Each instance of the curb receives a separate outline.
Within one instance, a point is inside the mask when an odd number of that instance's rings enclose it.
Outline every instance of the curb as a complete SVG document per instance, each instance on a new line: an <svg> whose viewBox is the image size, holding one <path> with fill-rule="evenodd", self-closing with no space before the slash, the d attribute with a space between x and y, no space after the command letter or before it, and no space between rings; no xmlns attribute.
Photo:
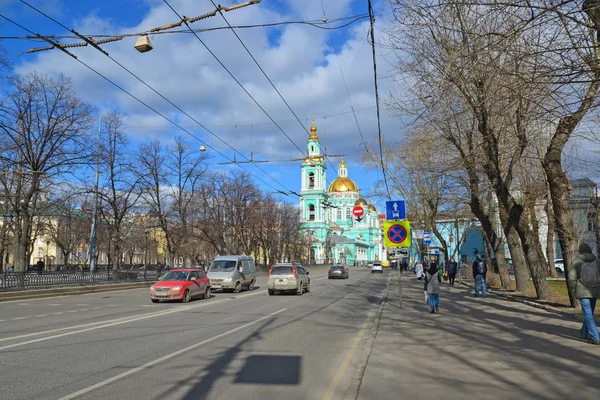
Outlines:
<svg viewBox="0 0 600 400"><path fill-rule="evenodd" d="M570 319L582 322L584 321L583 315L577 313L567 312L554 307L538 303L534 301L523 299L510 295L503 293L498 292L493 289L487 289L487 291L497 296L511 301L516 302L523 304L549 312L561 315ZM461 284L470 288L474 288L475 287L465 282L461 282ZM595 319L596 324L600 325L600 319Z"/></svg>
<svg viewBox="0 0 600 400"><path fill-rule="evenodd" d="M15 291L0 293L0 303L9 301L33 299L73 295L77 295L115 291L137 289L149 287L156 282L151 281L132 284L98 285L92 286L82 286L63 288L55 288L21 291Z"/></svg>

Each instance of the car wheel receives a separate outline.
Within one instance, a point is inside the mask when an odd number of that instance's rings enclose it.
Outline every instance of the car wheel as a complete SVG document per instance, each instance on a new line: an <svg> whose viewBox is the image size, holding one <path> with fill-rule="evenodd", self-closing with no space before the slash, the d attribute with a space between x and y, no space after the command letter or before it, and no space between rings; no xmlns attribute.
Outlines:
<svg viewBox="0 0 600 400"><path fill-rule="evenodd" d="M272 296L273 294L274 296L274 290L270 290L269 288L268 293L268 294Z"/></svg>
<svg viewBox="0 0 600 400"><path fill-rule="evenodd" d="M211 289L212 288L208 287L205 289L204 298L205 299L209 299L211 296Z"/></svg>
<svg viewBox="0 0 600 400"><path fill-rule="evenodd" d="M241 290L241 284L240 282L236 282L235 288L234 288L233 292L235 293L239 293Z"/></svg>
<svg viewBox="0 0 600 400"><path fill-rule="evenodd" d="M254 290L255 285L255 281L253 279L248 287L249 292L250 291Z"/></svg>
<svg viewBox="0 0 600 400"><path fill-rule="evenodd" d="M307 283L306 291L307 293L310 292L310 282Z"/></svg>
<svg viewBox="0 0 600 400"><path fill-rule="evenodd" d="M185 290L184 294L183 295L182 301L183 303L187 303L190 302L191 298L191 296L189 290Z"/></svg>
<svg viewBox="0 0 600 400"><path fill-rule="evenodd" d="M297 295L302 296L304 292L304 286L301 282L299 290L296 293Z"/></svg>
<svg viewBox="0 0 600 400"><path fill-rule="evenodd" d="M157 303L160 301L157 299L151 299L152 303Z"/></svg>

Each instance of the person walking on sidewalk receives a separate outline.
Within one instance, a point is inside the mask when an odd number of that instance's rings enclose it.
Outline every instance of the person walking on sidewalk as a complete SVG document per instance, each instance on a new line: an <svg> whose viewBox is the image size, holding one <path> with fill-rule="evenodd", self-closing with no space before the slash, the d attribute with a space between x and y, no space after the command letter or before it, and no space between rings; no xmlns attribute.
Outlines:
<svg viewBox="0 0 600 400"><path fill-rule="evenodd" d="M473 277L475 281L475 292L474 296L479 298L479 288L481 285L481 289L483 298L486 298L486 276L488 269L487 264L483 258L479 254L473 264L472 269Z"/></svg>
<svg viewBox="0 0 600 400"><path fill-rule="evenodd" d="M580 332L580 337L595 345L600 345L600 335L594 317L594 313L597 300L600 296L600 260L593 254L589 245L583 242L579 247L579 253L576 258L572 261L568 271L569 287L574 291L574 295L580 302L584 317L584 322Z"/></svg>
<svg viewBox="0 0 600 400"><path fill-rule="evenodd" d="M446 267L446 271L448 275L448 281L450 286L454 286L455 279L458 267L457 262L456 264L455 260L453 256L450 260L450 261Z"/></svg>
<svg viewBox="0 0 600 400"><path fill-rule="evenodd" d="M425 275L425 282L427 293L429 296L429 304L431 309L431 313L439 313L439 298L441 278L438 271L438 268L435 262L431 262L428 270Z"/></svg>

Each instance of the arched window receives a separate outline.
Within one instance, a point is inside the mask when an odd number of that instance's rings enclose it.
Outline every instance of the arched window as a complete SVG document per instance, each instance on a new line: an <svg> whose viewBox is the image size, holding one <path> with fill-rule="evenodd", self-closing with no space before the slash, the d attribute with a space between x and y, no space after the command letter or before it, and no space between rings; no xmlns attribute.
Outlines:
<svg viewBox="0 0 600 400"><path fill-rule="evenodd" d="M309 218L307 218L311 221L314 221L316 216L315 211L315 207L312 203L310 206L309 204L308 210Z"/></svg>
<svg viewBox="0 0 600 400"><path fill-rule="evenodd" d="M338 209L337 212L337 220L341 220L342 216L342 212L341 209Z"/></svg>
<svg viewBox="0 0 600 400"><path fill-rule="evenodd" d="M311 171L308 175L308 187L309 189L313 189L315 185L315 174L312 172Z"/></svg>
<svg viewBox="0 0 600 400"><path fill-rule="evenodd" d="M311 153L314 153L314 145L311 145Z"/></svg>
<svg viewBox="0 0 600 400"><path fill-rule="evenodd" d="M352 217L351 210L352 209L348 208L346 210L346 220L350 220Z"/></svg>

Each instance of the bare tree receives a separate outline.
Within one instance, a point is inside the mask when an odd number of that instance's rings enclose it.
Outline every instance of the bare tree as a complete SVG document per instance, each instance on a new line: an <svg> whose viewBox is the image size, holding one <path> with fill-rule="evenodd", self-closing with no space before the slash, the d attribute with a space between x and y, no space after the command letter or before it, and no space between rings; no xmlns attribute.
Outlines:
<svg viewBox="0 0 600 400"><path fill-rule="evenodd" d="M17 175L15 190L9 198L13 220L15 271L24 271L28 262L28 257L34 214L42 179L46 180L72 173L77 165L86 165L89 160L88 131L92 123L93 108L76 97L67 78L61 76L55 79L41 74L34 73L13 78L7 94L0 104L0 160L5 172Z"/></svg>

